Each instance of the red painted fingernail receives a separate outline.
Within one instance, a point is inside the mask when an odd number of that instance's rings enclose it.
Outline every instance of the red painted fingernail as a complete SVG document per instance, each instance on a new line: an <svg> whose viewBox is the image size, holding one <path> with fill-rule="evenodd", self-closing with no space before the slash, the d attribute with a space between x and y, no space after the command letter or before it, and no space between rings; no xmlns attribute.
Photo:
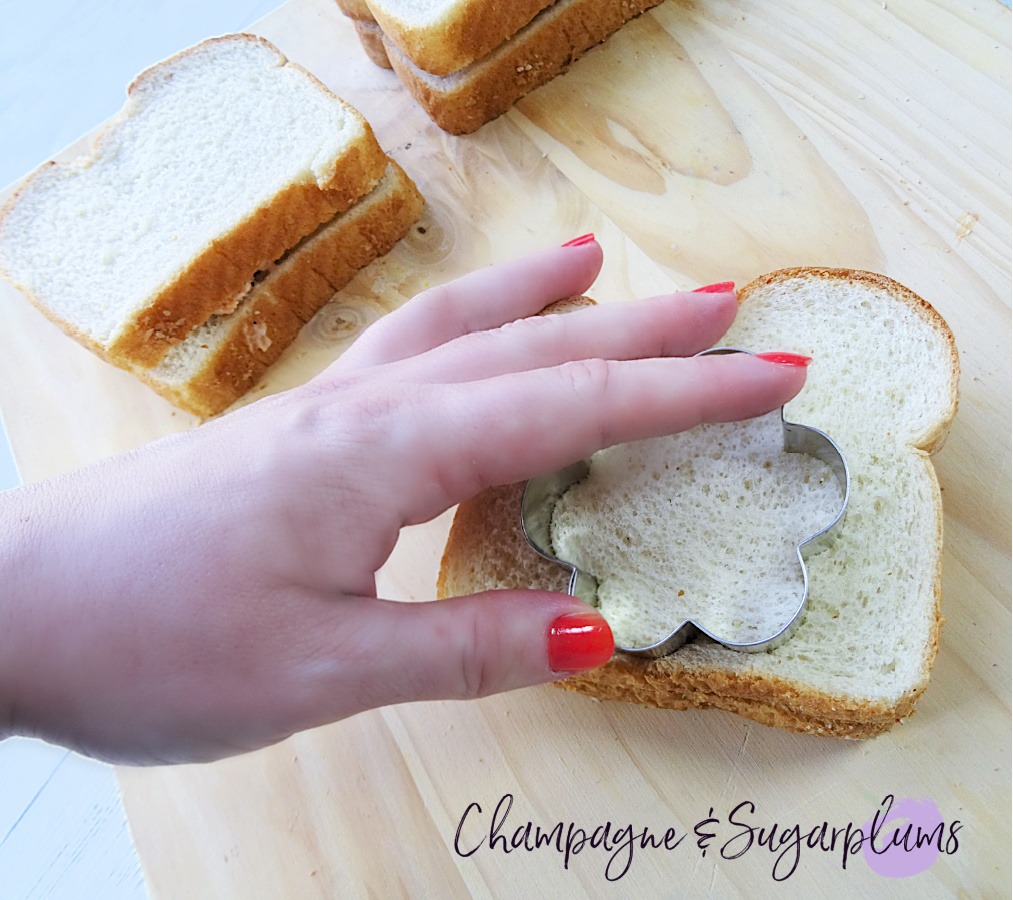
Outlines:
<svg viewBox="0 0 1013 900"><path fill-rule="evenodd" d="M595 241L595 237L593 233L587 233L562 244L562 247L576 247L585 245Z"/></svg>
<svg viewBox="0 0 1013 900"><path fill-rule="evenodd" d="M702 293L723 293L734 292L736 284L732 281L725 281L696 288L691 292Z"/></svg>
<svg viewBox="0 0 1013 900"><path fill-rule="evenodd" d="M757 358L773 363L797 367L807 367L812 361L812 357L788 352L767 352L756 354Z"/></svg>
<svg viewBox="0 0 1013 900"><path fill-rule="evenodd" d="M551 623L548 639L548 655L550 669L556 673L576 672L599 667L610 659L614 650L614 639L609 625L602 616L594 612L582 612L560 616Z"/></svg>

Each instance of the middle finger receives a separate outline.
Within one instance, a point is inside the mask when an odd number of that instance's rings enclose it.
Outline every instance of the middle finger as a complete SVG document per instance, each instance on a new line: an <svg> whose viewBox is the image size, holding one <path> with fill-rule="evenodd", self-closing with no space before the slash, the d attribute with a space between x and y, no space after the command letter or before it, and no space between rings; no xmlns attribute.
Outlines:
<svg viewBox="0 0 1013 900"><path fill-rule="evenodd" d="M471 333L402 363L418 379L433 383L458 383L551 366L578 359L630 359L692 355L717 343L732 323L738 307L734 292L716 293L679 292L626 303L604 304L570 312L522 318L491 330Z"/></svg>

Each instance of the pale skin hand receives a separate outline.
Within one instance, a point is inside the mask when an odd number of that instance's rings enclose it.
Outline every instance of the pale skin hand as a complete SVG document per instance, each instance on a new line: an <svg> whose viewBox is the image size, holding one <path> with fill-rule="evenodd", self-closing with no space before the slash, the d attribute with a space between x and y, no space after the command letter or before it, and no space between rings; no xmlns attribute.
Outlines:
<svg viewBox="0 0 1013 900"><path fill-rule="evenodd" d="M682 359L719 341L736 313L733 294L680 294L532 319L550 301L587 290L601 266L601 248L594 243L550 251L481 271L419 296L369 329L338 362L304 387L264 400L204 426L56 480L0 495L0 726L8 733L34 734L113 761L137 763L207 760L260 747L300 731L386 704L418 699L469 698L553 680L546 648L551 623L563 614L588 611L580 601L556 593L504 591L425 605L376 600L374 574L394 547L401 526L425 521L487 486L515 482L559 467L609 444L767 412L798 393L805 371L741 355Z"/></svg>

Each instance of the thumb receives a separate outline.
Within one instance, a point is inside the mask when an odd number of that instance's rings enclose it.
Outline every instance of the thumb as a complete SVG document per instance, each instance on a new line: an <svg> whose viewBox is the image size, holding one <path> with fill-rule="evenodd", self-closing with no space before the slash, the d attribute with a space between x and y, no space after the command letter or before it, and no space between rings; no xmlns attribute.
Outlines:
<svg viewBox="0 0 1013 900"><path fill-rule="evenodd" d="M360 682L356 690L362 709L415 700L448 699L470 699L555 680L605 664L613 656L614 640L607 622L596 610L569 595L536 591L502 590L426 603L373 602L361 610L356 629Z"/></svg>

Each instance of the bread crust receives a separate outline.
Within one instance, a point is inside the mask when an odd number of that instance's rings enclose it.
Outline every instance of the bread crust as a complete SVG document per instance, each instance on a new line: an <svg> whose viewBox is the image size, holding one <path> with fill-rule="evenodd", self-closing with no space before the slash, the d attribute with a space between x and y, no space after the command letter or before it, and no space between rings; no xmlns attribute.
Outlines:
<svg viewBox="0 0 1013 900"><path fill-rule="evenodd" d="M252 388L292 342L304 324L363 268L375 259L387 253L421 215L424 203L415 185L396 163L389 163L389 174L397 182L391 193L371 205L368 197L361 202L371 206L363 212L353 209L329 223L294 250L255 287L230 319L228 336L220 346L184 384L170 383L159 378L157 372L141 371L139 377L170 402L201 417L215 416Z"/></svg>
<svg viewBox="0 0 1013 900"><path fill-rule="evenodd" d="M270 204L255 211L229 234L214 242L208 252L200 257L172 283L154 297L146 310L128 320L108 348L109 355L122 358L134 366L150 367L158 364L173 346L186 338L195 328L209 319L229 298L246 289L256 271L264 268L320 225L348 209L377 183L387 160L370 132L371 144L355 147L338 161L330 186L322 189L313 184L293 184L274 198Z"/></svg>
<svg viewBox="0 0 1013 900"><path fill-rule="evenodd" d="M932 485L936 534L933 591L934 613L925 638L920 676L909 690L891 702L876 702L843 694L815 690L809 685L755 671L735 671L709 663L686 663L679 653L654 661L617 654L606 666L559 682L559 687L599 697L670 709L721 709L786 730L861 740L883 733L914 712L916 702L926 688L939 644L941 625L943 511L938 483L928 455L941 445L957 410L958 357L952 334L942 317L924 300L905 287L877 273L832 268L802 267L773 272L746 285L740 292L740 301L745 303L753 292L777 282L797 278L842 279L873 287L913 309L942 339L947 349L952 389L946 411L925 435L919 436L913 450L923 463ZM441 599L495 588L534 589L567 592L568 572L535 554L524 539L520 526L520 506L523 483L488 489L458 506L441 563L436 592Z"/></svg>
<svg viewBox="0 0 1013 900"><path fill-rule="evenodd" d="M345 16L357 20L374 21L372 13L364 0L336 0L338 6Z"/></svg>
<svg viewBox="0 0 1013 900"><path fill-rule="evenodd" d="M145 306L124 322L99 355L123 368L156 366L167 352L230 300L247 289L255 272L279 257L301 239L363 197L381 179L388 161L363 117L302 68L287 60L273 45L258 36L243 34L215 38L187 49L145 70L129 85L127 103L98 133L88 154L67 163L47 162L30 174L0 210L0 242L9 212L29 193L40 179L59 177L60 170L99 158L120 123L129 117L133 98L153 79L171 75L173 64L211 44L230 41L247 41L269 48L277 57L279 66L291 66L305 75L315 87L340 104L362 136L335 160L325 180L292 183L259 209L254 210L230 232L218 236L173 279L145 301ZM0 260L0 271L35 305L66 332L94 350L98 350L96 340L82 337L80 329L56 315L28 284L4 268Z"/></svg>
<svg viewBox="0 0 1013 900"><path fill-rule="evenodd" d="M482 58L525 26L542 10L552 5L555 0L513 0L493 4L487 0L458 0L452 11L429 26L415 26L384 6L383 0L365 0L373 18L398 50L421 70L437 75L448 75ZM342 0L342 8L355 6L347 0Z"/></svg>
<svg viewBox="0 0 1013 900"><path fill-rule="evenodd" d="M457 71L447 78L436 78L418 68L383 30L376 29L376 35L384 44L389 62L405 86L440 128L452 134L470 133L507 111L518 99L567 70L570 64L621 27L624 23L657 5L662 0L560 0L558 7L548 8L519 33L471 66ZM368 26L358 23L360 36L369 30Z"/></svg>

